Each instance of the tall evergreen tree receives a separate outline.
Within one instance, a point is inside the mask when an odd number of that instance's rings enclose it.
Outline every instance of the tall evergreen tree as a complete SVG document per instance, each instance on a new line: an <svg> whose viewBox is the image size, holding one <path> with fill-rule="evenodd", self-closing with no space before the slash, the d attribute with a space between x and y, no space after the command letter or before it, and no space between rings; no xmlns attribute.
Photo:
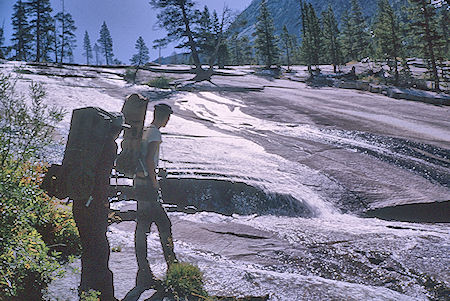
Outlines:
<svg viewBox="0 0 450 301"><path fill-rule="evenodd" d="M242 65L243 63L243 51L241 46L241 41L236 32L234 32L230 38L229 40L229 44L231 64L234 65Z"/></svg>
<svg viewBox="0 0 450 301"><path fill-rule="evenodd" d="M213 53L215 49L214 30L212 17L207 6L205 5L203 10L198 21L198 31L196 34L197 39L197 43L199 50L199 52L209 58Z"/></svg>
<svg viewBox="0 0 450 301"><path fill-rule="evenodd" d="M132 64L138 67L143 65L148 62L150 58L149 55L149 50L144 41L142 37L140 36L136 42L135 47L137 51L137 53L132 56L131 60L130 60Z"/></svg>
<svg viewBox="0 0 450 301"><path fill-rule="evenodd" d="M336 74L338 66L342 64L342 52L341 47L339 41L339 34L340 34L334 12L330 4L328 9L322 13L322 27L324 47L324 53L327 61L333 65L333 69Z"/></svg>
<svg viewBox="0 0 450 301"><path fill-rule="evenodd" d="M52 39L52 35L54 23L53 19L51 15L52 9L49 0L29 0L26 5L28 14L31 18L30 24L32 30L32 34L34 38L35 56L34 58L36 62L48 60L48 53L51 46Z"/></svg>
<svg viewBox="0 0 450 301"><path fill-rule="evenodd" d="M259 56L262 58L267 68L269 68L274 64L278 63L279 51L277 46L278 42L278 38L274 33L274 26L273 19L267 7L267 0L262 0L260 7L260 13L257 19L258 21L256 25L256 38L255 47Z"/></svg>
<svg viewBox="0 0 450 301"><path fill-rule="evenodd" d="M417 49L420 53L422 57L426 59L430 76L434 84L434 89L438 91L440 90L440 79L438 73L438 61L443 59L443 38L439 33L437 29L438 25L438 21L436 13L436 9L432 0L409 0L409 4L408 11L411 22L409 24L410 32L415 39L415 43L409 46Z"/></svg>
<svg viewBox="0 0 450 301"><path fill-rule="evenodd" d="M93 57L91 44L89 35L86 29L84 36L83 43L83 56L87 57L86 58L86 64L89 65L90 63L90 59L94 58Z"/></svg>
<svg viewBox="0 0 450 301"><path fill-rule="evenodd" d="M109 65L113 63L113 55L114 57L113 50L113 44L111 36L108 28L105 21L104 21L101 27L100 34L98 41L100 47L100 51L101 51L105 58L106 65Z"/></svg>
<svg viewBox="0 0 450 301"><path fill-rule="evenodd" d="M359 60L368 54L369 48L369 36L367 24L364 17L363 18L362 10L360 5L359 0L351 0L350 20L353 32L355 36L355 42L353 46L353 52L357 55L356 59Z"/></svg>
<svg viewBox="0 0 450 301"><path fill-rule="evenodd" d="M300 0L301 25L302 25L301 39L302 39L301 49L301 53L304 58L306 64L309 72L311 73L312 69L311 67L311 63L312 59L311 58L313 51L312 41L307 29L308 25L308 5L304 1Z"/></svg>
<svg viewBox="0 0 450 301"><path fill-rule="evenodd" d="M188 47L191 51L191 56L196 69L197 75L204 74L204 70L202 69L198 51L198 46L195 40L194 32L192 26L198 21L199 12L194 9L195 2L192 0L151 0L150 3L153 7L161 10L157 17L159 26L167 30L167 39L169 42L178 41L182 41L178 46L179 48Z"/></svg>
<svg viewBox="0 0 450 301"><path fill-rule="evenodd" d="M228 57L228 48L224 36L224 26L226 25L228 14L228 9L225 8L220 19L215 9L211 15L208 8L206 5L201 13L196 27L198 29L195 35L199 49L199 52L206 57L211 70L217 61L219 67L223 67Z"/></svg>
<svg viewBox="0 0 450 301"><path fill-rule="evenodd" d="M14 54L13 59L26 61L31 58L32 40L31 29L27 19L26 12L26 8L25 3L20 0L18 0L13 7L12 24L13 28L12 39L12 47L15 51L15 56Z"/></svg>
<svg viewBox="0 0 450 301"><path fill-rule="evenodd" d="M354 51L355 38L351 24L350 20L350 16L348 11L344 11L342 15L341 24L341 34L339 40L339 41L342 46L343 56L345 61L349 61L357 57L357 55Z"/></svg>
<svg viewBox="0 0 450 301"><path fill-rule="evenodd" d="M439 23L440 30L439 31L441 35L444 39L444 48L443 50L445 59L450 61L450 32L449 27L450 23L449 12L450 7L447 1L443 1L442 6L440 10Z"/></svg>
<svg viewBox="0 0 450 301"><path fill-rule="evenodd" d="M59 57L60 46L59 35L57 23L57 22L56 18L54 21L53 32L53 37L52 42L53 40L53 45L52 49L54 53L55 57L55 62L57 63L59 62L58 55Z"/></svg>
<svg viewBox="0 0 450 301"><path fill-rule="evenodd" d="M213 65L217 62L219 68L223 68L229 59L229 51L228 46L225 39L225 34L226 28L231 24L230 19L230 10L226 7L225 7L219 20L219 18L217 13L214 9L211 20L212 26L212 45L213 45L211 54L209 58L209 64L212 71Z"/></svg>
<svg viewBox="0 0 450 301"><path fill-rule="evenodd" d="M99 61L100 63L99 58L100 48L98 44L96 43L95 42L93 49L93 50L95 53L96 66L97 65L99 65Z"/></svg>
<svg viewBox="0 0 450 301"><path fill-rule="evenodd" d="M351 0L351 9L349 13L347 12L343 15L342 20L342 35L341 42L345 53L344 54L347 60L355 60L359 61L365 56L369 54L369 36L367 28L367 24L363 16L360 5L358 0Z"/></svg>
<svg viewBox="0 0 450 301"><path fill-rule="evenodd" d="M0 59L4 59L5 56L4 51L5 53L4 49L3 44L5 40L4 37L4 26L0 27Z"/></svg>
<svg viewBox="0 0 450 301"><path fill-rule="evenodd" d="M398 59L401 55L402 43L402 38L399 20L388 0L378 0L378 8L373 28L373 33L375 41L376 53L383 58L387 60L390 67L394 74L395 83L398 83L399 78L398 63L399 65Z"/></svg>
<svg viewBox="0 0 450 301"><path fill-rule="evenodd" d="M302 51L303 57L307 65L310 72L312 72L311 65L318 65L321 61L323 45L322 47L322 33L319 20L312 5L309 3L305 3L301 0L301 8L302 26L303 30L302 35Z"/></svg>
<svg viewBox="0 0 450 301"><path fill-rule="evenodd" d="M153 41L153 49L158 49L158 61L160 65L162 64L162 60L161 53L162 48L165 48L167 45L168 44L166 39L162 38L163 39L158 39Z"/></svg>
<svg viewBox="0 0 450 301"><path fill-rule="evenodd" d="M59 34L60 46L60 62L62 63L64 62L64 58L73 56L73 51L76 46L76 38L75 33L76 29L75 23L71 14L65 12L64 5L64 0L63 3L63 8L62 12L59 12L55 17L58 22L59 20L60 30Z"/></svg>
<svg viewBox="0 0 450 301"><path fill-rule="evenodd" d="M281 36L281 40L282 48L284 51L286 55L286 62L288 69L289 71L290 69L291 63L291 59L294 45L293 41L295 38L295 36L292 36L289 32L286 25L284 25Z"/></svg>
<svg viewBox="0 0 450 301"><path fill-rule="evenodd" d="M242 51L243 56L242 57L242 64L253 64L253 59L254 61L253 54L253 47L248 36L244 36L240 39L240 43Z"/></svg>
<svg viewBox="0 0 450 301"><path fill-rule="evenodd" d="M230 63L237 66L252 63L253 55L253 50L252 45L248 36L244 36L240 38L237 33L233 33L228 42L228 46L230 58Z"/></svg>

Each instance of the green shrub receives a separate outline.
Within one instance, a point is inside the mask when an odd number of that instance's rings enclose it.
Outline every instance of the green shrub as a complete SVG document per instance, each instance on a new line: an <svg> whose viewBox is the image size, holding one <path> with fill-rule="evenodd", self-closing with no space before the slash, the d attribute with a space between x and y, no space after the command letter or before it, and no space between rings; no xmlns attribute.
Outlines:
<svg viewBox="0 0 450 301"><path fill-rule="evenodd" d="M124 73L124 78L127 83L133 83L133 85L136 81L137 71L135 68L129 67L131 68L127 68L125 74Z"/></svg>
<svg viewBox="0 0 450 301"><path fill-rule="evenodd" d="M192 265L187 263L176 263L171 266L167 272L166 277L164 281L165 286L172 295L175 300L205 300L208 296L207 292L203 289L203 276L201 272L198 267Z"/></svg>
<svg viewBox="0 0 450 301"><path fill-rule="evenodd" d="M91 290L87 291L89 292L82 292L80 297L80 301L96 301L100 300L99 298L101 294L99 291Z"/></svg>
<svg viewBox="0 0 450 301"><path fill-rule="evenodd" d="M147 83L148 86L153 87L164 89L166 89L170 88L170 78L168 78L164 76L160 76L155 78L154 78Z"/></svg>
<svg viewBox="0 0 450 301"><path fill-rule="evenodd" d="M59 256L56 252L52 252L37 229L49 222L51 207L48 197L39 188L37 182L38 173L40 169L28 164L19 165L19 169L7 168L16 164L15 161L0 170L0 267L0 298L27 300L29 296L41 297L42 291L55 276L60 276L62 272L61 266L58 261Z"/></svg>
<svg viewBox="0 0 450 301"><path fill-rule="evenodd" d="M39 300L42 296L43 289L56 277L62 276L63 271L61 263L73 254L79 254L80 247L78 235L73 219L70 213L63 211L51 200L39 186L46 167L38 163L39 151L52 142L52 136L55 125L63 117L63 112L57 109L49 108L42 102L46 92L41 84L31 84L30 88L31 104L29 106L23 96L14 91L14 82L7 76L0 73L0 300Z"/></svg>

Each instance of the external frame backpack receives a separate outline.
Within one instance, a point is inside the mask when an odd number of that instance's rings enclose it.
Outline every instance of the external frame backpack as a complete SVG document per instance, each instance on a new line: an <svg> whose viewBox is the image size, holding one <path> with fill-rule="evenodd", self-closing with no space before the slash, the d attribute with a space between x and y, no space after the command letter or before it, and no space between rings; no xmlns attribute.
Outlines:
<svg viewBox="0 0 450 301"><path fill-rule="evenodd" d="M122 149L116 160L116 171L129 178L133 178L136 172L140 155L140 149L148 102L146 98L138 94L132 94L126 99L122 109L122 112L125 118L125 123L132 127L124 130L123 140L121 144Z"/></svg>

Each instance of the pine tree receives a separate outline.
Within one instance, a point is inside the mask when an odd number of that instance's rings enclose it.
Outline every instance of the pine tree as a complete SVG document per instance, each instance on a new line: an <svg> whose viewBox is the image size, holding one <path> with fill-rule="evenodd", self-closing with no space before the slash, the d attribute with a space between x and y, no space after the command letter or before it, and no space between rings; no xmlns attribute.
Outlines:
<svg viewBox="0 0 450 301"><path fill-rule="evenodd" d="M99 58L100 48L98 44L96 43L95 42L93 49L93 50L95 53L96 64L98 67L99 63Z"/></svg>
<svg viewBox="0 0 450 301"><path fill-rule="evenodd" d="M73 51L76 46L76 38L75 33L76 29L75 23L71 14L65 12L64 7L64 0L63 3L63 8L62 12L59 12L55 17L58 22L59 20L60 26L59 38L60 42L60 62L62 63L64 62L64 58L73 56Z"/></svg>
<svg viewBox="0 0 450 301"><path fill-rule="evenodd" d="M323 46L322 45L322 33L319 20L312 5L308 3L301 2L301 6L302 28L303 29L302 36L302 54L310 72L312 72L311 65L318 65L321 59Z"/></svg>
<svg viewBox="0 0 450 301"><path fill-rule="evenodd" d="M243 56L242 57L242 64L252 64L254 59L253 56L253 47L248 36L244 36L240 39L240 43L242 51Z"/></svg>
<svg viewBox="0 0 450 301"><path fill-rule="evenodd" d="M228 42L228 47L230 59L230 63L237 66L252 63L253 57L253 50L252 45L248 36L244 36L239 38L237 33L233 33L231 37Z"/></svg>
<svg viewBox="0 0 450 301"><path fill-rule="evenodd" d="M388 0L378 0L378 8L373 28L373 33L375 42L376 52L380 56L388 61L388 65L394 70L395 83L397 84L399 79L398 63L398 59L401 55L402 39L399 20L390 4Z"/></svg>
<svg viewBox="0 0 450 301"><path fill-rule="evenodd" d="M0 27L0 59L4 59L5 57L4 51L3 48L4 48L3 45L5 39L4 38L4 26Z"/></svg>
<svg viewBox="0 0 450 301"><path fill-rule="evenodd" d="M18 0L13 7L12 23L13 27L12 42L12 47L15 51L15 56L14 54L13 59L26 61L31 58L32 40L31 29L29 24L27 20L25 3L20 0Z"/></svg>
<svg viewBox="0 0 450 301"><path fill-rule="evenodd" d="M138 51L137 54L134 54L130 61L134 65L138 67L143 65L148 62L150 58L149 55L149 50L146 45L142 37L140 36L137 41L135 45L135 49Z"/></svg>
<svg viewBox="0 0 450 301"><path fill-rule="evenodd" d="M286 25L284 25L283 30L281 36L282 48L285 52L286 56L286 65L287 63L288 70L290 70L291 62L291 56L293 51L293 47L294 45L293 41L295 37L289 34L288 30Z"/></svg>
<svg viewBox="0 0 450 301"><path fill-rule="evenodd" d="M353 32L350 20L349 12L345 11L342 15L341 26L341 34L339 40L340 44L342 45L342 49L345 62L346 61L350 61L356 57L358 56L352 51L354 51L355 37L353 33Z"/></svg>
<svg viewBox="0 0 450 301"><path fill-rule="evenodd" d="M241 41L238 36L238 35L235 31L230 38L229 41L229 46L231 57L231 63L232 65L236 65L238 66L243 64L243 51L241 47Z"/></svg>
<svg viewBox="0 0 450 301"><path fill-rule="evenodd" d="M105 58L106 65L109 65L113 63L113 55L114 57L113 50L113 44L111 36L108 28L105 21L104 21L101 27L100 33L100 37L98 41L100 47L100 51L101 51Z"/></svg>
<svg viewBox="0 0 450 301"><path fill-rule="evenodd" d="M166 47L168 43L166 39L162 38L163 39L157 39L153 41L153 49L158 49L158 61L160 65L162 64L161 49Z"/></svg>
<svg viewBox="0 0 450 301"><path fill-rule="evenodd" d="M229 50L228 46L226 42L225 35L226 28L231 24L230 11L226 6L221 15L220 20L217 13L214 9L211 20L212 26L212 45L213 45L211 54L209 58L209 64L212 71L213 65L217 62L219 68L224 68L229 59Z"/></svg>
<svg viewBox="0 0 450 301"><path fill-rule="evenodd" d="M52 9L49 0L30 0L26 4L28 16L32 17L30 23L32 31L32 35L34 38L35 56L34 58L36 62L45 61L48 59L48 53L51 46L52 38L52 34L54 23L53 19L51 16Z"/></svg>
<svg viewBox="0 0 450 301"><path fill-rule="evenodd" d="M159 26L167 30L167 39L169 42L178 41L182 41L176 48L181 48L188 47L191 51L191 55L196 69L197 75L204 74L204 70L201 68L201 64L198 53L198 46L195 40L194 32L191 26L197 22L199 13L198 11L194 9L194 0L151 0L150 3L152 7L163 10L157 15Z"/></svg>
<svg viewBox="0 0 450 301"><path fill-rule="evenodd" d="M448 28L450 24L449 11L450 7L448 3L446 1L442 3L442 7L440 8L439 25L440 29L439 31L441 35L444 39L444 48L443 50L445 59L450 61L450 33L449 28Z"/></svg>
<svg viewBox="0 0 450 301"><path fill-rule="evenodd" d="M334 12L330 4L328 9L322 13L322 27L324 47L324 53L327 61L333 65L333 69L336 74L338 66L342 64L342 52L341 47L339 41L339 34L340 34Z"/></svg>
<svg viewBox="0 0 450 301"><path fill-rule="evenodd" d="M258 21L256 25L256 38L255 47L259 56L262 58L267 68L269 68L274 64L278 63L279 50L277 46L278 42L278 38L274 33L274 27L273 20L270 13L268 9L266 0L262 0L260 7L260 13L257 19Z"/></svg>
<svg viewBox="0 0 450 301"><path fill-rule="evenodd" d="M426 59L431 79L434 83L434 89L438 91L440 90L440 81L438 73L438 61L443 59L443 38L439 33L437 29L438 25L438 22L436 14L436 9L431 0L409 0L409 4L408 11L410 20L409 27L411 35L415 38L415 43L410 46L418 50L422 56L422 57Z"/></svg>
<svg viewBox="0 0 450 301"><path fill-rule="evenodd" d="M55 18L54 22L53 31L53 40L52 38L53 43L53 47L52 49L54 53L55 57L55 62L58 63L59 61L58 57L59 53L60 45L58 29L57 24L56 25L57 20Z"/></svg>
<svg viewBox="0 0 450 301"><path fill-rule="evenodd" d="M195 34L197 38L197 43L199 50L199 52L209 58L213 53L215 49L215 45L214 36L213 29L214 31L212 17L207 6L205 6L202 12L198 21L198 32Z"/></svg>
<svg viewBox="0 0 450 301"><path fill-rule="evenodd" d="M369 36L367 30L367 24L362 14L361 7L358 0L351 0L351 5L350 20L354 35L355 35L355 42L353 46L353 52L358 56L354 57L359 60L368 54L369 40Z"/></svg>
<svg viewBox="0 0 450 301"><path fill-rule="evenodd" d="M83 42L83 51L84 49L83 56L87 57L86 58L86 64L89 65L90 63L90 59L94 58L93 57L91 44L89 35L87 31L85 31Z"/></svg>
<svg viewBox="0 0 450 301"><path fill-rule="evenodd" d="M344 52L345 60L355 60L359 61L365 56L369 54L369 37L367 29L367 24L362 14L361 8L358 0L351 0L351 9L349 13L347 12L344 13L342 19L342 36L341 41Z"/></svg>
<svg viewBox="0 0 450 301"><path fill-rule="evenodd" d="M311 38L309 33L308 24L308 5L304 2L301 0L300 1L301 22L302 28L301 37L302 41L301 48L301 55L304 59L307 66L309 72L311 73L312 71L311 64L312 60L311 55L312 57L313 50Z"/></svg>

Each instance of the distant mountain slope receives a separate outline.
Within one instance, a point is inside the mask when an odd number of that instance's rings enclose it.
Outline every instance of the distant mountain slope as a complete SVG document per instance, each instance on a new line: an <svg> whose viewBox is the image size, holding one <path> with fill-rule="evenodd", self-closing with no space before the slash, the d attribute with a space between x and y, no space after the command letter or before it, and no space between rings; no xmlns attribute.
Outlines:
<svg viewBox="0 0 450 301"><path fill-rule="evenodd" d="M300 19L300 0L268 0L267 3L269 9L273 16L277 34L279 35L284 25L286 25L290 33L300 36L300 30L301 26ZM251 38L251 34L253 34L259 11L261 0L253 0L247 9L244 10L238 17L231 29L234 32L238 32L240 36L247 35ZM350 0L310 0L316 11L319 16L323 10L326 10L330 4L335 12L337 20L340 22L342 16L345 11L350 9ZM360 0L360 4L362 8L364 16L370 19L374 16L377 8L377 0ZM398 9L408 1L406 0L391 0L395 8ZM242 22L246 22L244 26L242 26Z"/></svg>

